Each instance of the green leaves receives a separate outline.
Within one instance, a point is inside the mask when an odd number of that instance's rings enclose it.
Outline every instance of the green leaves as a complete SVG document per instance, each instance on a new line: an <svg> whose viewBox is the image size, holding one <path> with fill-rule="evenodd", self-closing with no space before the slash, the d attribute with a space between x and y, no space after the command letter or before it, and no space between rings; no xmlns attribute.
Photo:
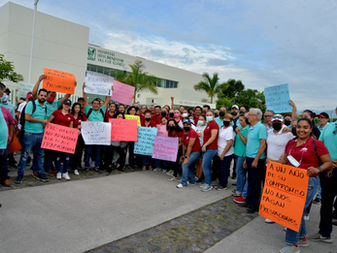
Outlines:
<svg viewBox="0 0 337 253"><path fill-rule="evenodd" d="M0 54L0 81L8 80L9 81L16 83L24 80L22 75L15 72L14 70L14 66L12 62L8 61L5 60L4 55Z"/></svg>

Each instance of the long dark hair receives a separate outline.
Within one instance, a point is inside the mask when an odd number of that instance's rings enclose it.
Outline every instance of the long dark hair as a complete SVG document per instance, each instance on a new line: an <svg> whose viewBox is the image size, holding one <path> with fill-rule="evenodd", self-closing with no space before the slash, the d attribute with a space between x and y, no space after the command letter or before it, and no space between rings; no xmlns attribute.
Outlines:
<svg viewBox="0 0 337 253"><path fill-rule="evenodd" d="M313 122L308 118L307 118L301 117L303 118L298 119L297 124L298 126L299 122L304 121L306 121L309 125L311 129L312 130L313 130L313 126L314 126ZM313 136L313 131L311 131L310 136ZM296 137L297 139L297 135L296 133ZM297 129L297 126L296 127Z"/></svg>
<svg viewBox="0 0 337 253"><path fill-rule="evenodd" d="M169 131L169 127L167 126L169 126L169 122L173 121L175 125L175 131L178 132L182 132L183 131L178 124L175 119L169 119L167 123L166 129L168 130L166 131Z"/></svg>
<svg viewBox="0 0 337 253"><path fill-rule="evenodd" d="M120 112L117 111L113 116L112 118L117 118L117 117L120 113L123 117L124 120L125 118L124 113Z"/></svg>
<svg viewBox="0 0 337 253"><path fill-rule="evenodd" d="M74 109L76 105L79 105L80 107L80 111L78 113L78 118L82 118L83 115L82 110L81 104L77 102L75 102L72 106L71 110L71 114L74 115L75 114Z"/></svg>

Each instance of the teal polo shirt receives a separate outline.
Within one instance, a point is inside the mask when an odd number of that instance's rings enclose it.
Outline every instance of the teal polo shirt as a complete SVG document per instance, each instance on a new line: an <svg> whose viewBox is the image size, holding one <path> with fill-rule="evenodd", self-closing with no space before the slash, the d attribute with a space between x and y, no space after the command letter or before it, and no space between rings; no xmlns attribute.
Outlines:
<svg viewBox="0 0 337 253"><path fill-rule="evenodd" d="M238 133L236 133L234 145L234 154L240 157L244 157L246 153L246 144L243 143ZM243 137L247 137L248 135L249 126L247 126L244 128L241 127L241 125L238 125L240 131L243 136Z"/></svg>
<svg viewBox="0 0 337 253"><path fill-rule="evenodd" d="M46 111L46 101L43 106L40 105L38 101L39 100L36 100L32 102L27 103L25 111L26 114L31 114L32 117L37 119L41 119L43 120L48 119ZM25 132L32 133L43 133L44 131L44 124L42 123L35 123L27 121L25 121L24 130ZM33 102L36 104L36 109L34 113L33 112Z"/></svg>
<svg viewBox="0 0 337 253"><path fill-rule="evenodd" d="M248 132L248 136L246 148L246 157L253 158L255 158L257 154L260 147L260 140L262 139L266 140L267 138L267 130L265 126L260 122L253 126L250 126ZM261 159L267 158L266 157L265 151L260 158Z"/></svg>
<svg viewBox="0 0 337 253"><path fill-rule="evenodd" d="M7 148L8 136L8 127L5 119L1 109L0 110L0 127L1 131L0 132L0 149L5 149Z"/></svg>
<svg viewBox="0 0 337 253"><path fill-rule="evenodd" d="M317 127L322 134L323 129L326 129L324 128L327 127L330 123L327 123L325 126L325 127L321 128L320 126Z"/></svg>
<svg viewBox="0 0 337 253"><path fill-rule="evenodd" d="M47 119L49 119L49 118L52 114L54 111L58 110L61 106L61 100L57 100L59 101L55 101L52 103L50 103L46 101L45 104L45 105L47 109Z"/></svg>
<svg viewBox="0 0 337 253"><path fill-rule="evenodd" d="M323 141L329 152L332 160L336 161L337 159L337 121L336 121L325 126L323 129L319 138L319 140ZM336 132L334 135L334 131Z"/></svg>
<svg viewBox="0 0 337 253"><path fill-rule="evenodd" d="M223 127L223 119L221 120L219 116L214 119L218 125L219 127L219 129Z"/></svg>
<svg viewBox="0 0 337 253"><path fill-rule="evenodd" d="M104 122L104 117L102 116L105 115L106 109L103 105L98 111L96 111L92 110L92 111L89 116L90 117L87 117L89 121L100 122ZM85 106L85 112L87 116L89 111L92 107L93 106L91 106L87 106L86 108ZM103 112L103 115L102 114L100 110L101 108Z"/></svg>

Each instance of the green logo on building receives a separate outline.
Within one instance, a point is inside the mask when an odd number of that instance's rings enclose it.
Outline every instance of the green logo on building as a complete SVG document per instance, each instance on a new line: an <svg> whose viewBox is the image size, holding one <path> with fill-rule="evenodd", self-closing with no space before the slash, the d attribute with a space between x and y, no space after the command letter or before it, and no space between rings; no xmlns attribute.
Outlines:
<svg viewBox="0 0 337 253"><path fill-rule="evenodd" d="M95 61L96 59L96 48L92 47L88 47L88 60L90 60Z"/></svg>

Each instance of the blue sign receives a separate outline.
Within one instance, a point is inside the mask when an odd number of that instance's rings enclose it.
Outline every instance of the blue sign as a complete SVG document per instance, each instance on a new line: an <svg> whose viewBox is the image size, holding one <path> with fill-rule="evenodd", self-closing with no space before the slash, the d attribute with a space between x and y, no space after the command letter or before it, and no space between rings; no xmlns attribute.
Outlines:
<svg viewBox="0 0 337 253"><path fill-rule="evenodd" d="M135 142L134 149L134 153L137 154L143 155L152 156L154 143L155 136L157 135L157 128L145 127L138 127L138 135L137 142Z"/></svg>
<svg viewBox="0 0 337 253"><path fill-rule="evenodd" d="M289 89L288 84L280 84L282 85L278 85L265 88L264 91L265 98L267 109L270 110L274 111L276 113L281 113L292 112L292 108L289 103L290 98L289 93Z"/></svg>

